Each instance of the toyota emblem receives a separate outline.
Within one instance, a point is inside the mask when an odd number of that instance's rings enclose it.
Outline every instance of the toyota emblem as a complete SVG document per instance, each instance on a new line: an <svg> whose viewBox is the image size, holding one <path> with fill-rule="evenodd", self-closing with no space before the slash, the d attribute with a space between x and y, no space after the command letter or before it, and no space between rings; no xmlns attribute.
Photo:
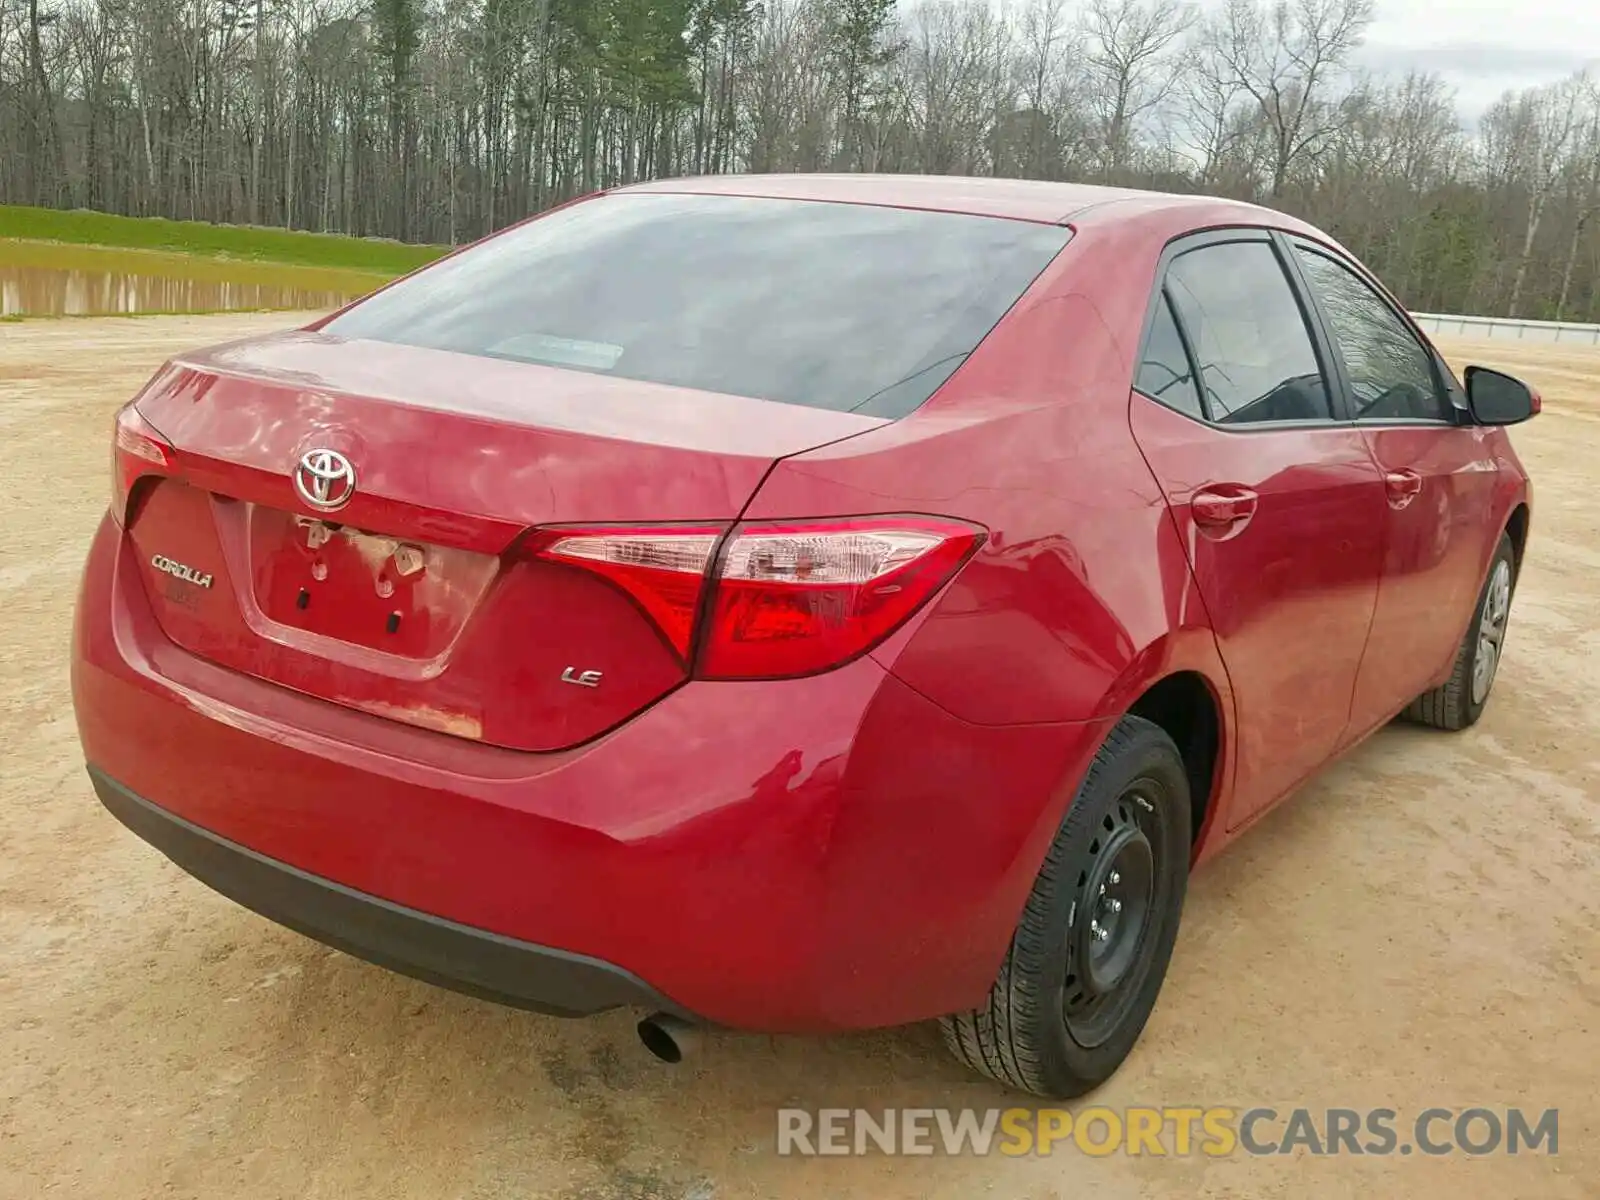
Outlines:
<svg viewBox="0 0 1600 1200"><path fill-rule="evenodd" d="M312 449L301 457L293 475L294 486L299 496L311 507L326 512L338 510L349 502L357 489L354 467L344 455L330 449Z"/></svg>

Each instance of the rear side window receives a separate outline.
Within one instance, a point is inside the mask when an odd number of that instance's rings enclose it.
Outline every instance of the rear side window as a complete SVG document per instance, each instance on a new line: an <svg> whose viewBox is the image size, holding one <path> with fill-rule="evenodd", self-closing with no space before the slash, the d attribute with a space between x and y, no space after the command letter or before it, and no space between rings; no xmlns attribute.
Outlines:
<svg viewBox="0 0 1600 1200"><path fill-rule="evenodd" d="M1329 392L1301 310L1275 251L1265 240L1213 244L1181 254L1169 266L1166 284L1175 310L1197 358L1207 408L1213 421L1229 424L1332 419Z"/></svg>
<svg viewBox="0 0 1600 1200"><path fill-rule="evenodd" d="M847 204L694 195L624 194L582 202L495 237L361 303L323 328L330 334L518 360L815 407L898 418L917 407L956 369L1068 241L1066 228L1005 219Z"/></svg>
<svg viewBox="0 0 1600 1200"><path fill-rule="evenodd" d="M1169 299L1164 291L1158 301L1157 309L1141 360L1135 386L1142 393L1178 411L1202 420L1204 415L1196 382L1187 352L1172 314Z"/></svg>

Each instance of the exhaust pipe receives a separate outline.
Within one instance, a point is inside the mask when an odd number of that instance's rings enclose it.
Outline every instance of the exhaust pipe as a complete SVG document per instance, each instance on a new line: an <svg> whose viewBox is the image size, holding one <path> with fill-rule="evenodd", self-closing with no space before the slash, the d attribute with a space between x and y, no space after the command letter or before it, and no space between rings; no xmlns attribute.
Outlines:
<svg viewBox="0 0 1600 1200"><path fill-rule="evenodd" d="M641 1020L636 1027L641 1041L647 1050L658 1059L668 1064L678 1064L697 1043L700 1031L691 1023L668 1013L655 1013Z"/></svg>

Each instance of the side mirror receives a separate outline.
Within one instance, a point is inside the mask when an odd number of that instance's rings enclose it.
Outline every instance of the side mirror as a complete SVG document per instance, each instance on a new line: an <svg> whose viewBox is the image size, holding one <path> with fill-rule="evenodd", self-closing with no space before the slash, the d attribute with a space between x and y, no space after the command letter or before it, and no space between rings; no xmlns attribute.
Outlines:
<svg viewBox="0 0 1600 1200"><path fill-rule="evenodd" d="M1521 422L1540 412L1542 403L1539 393L1518 379L1496 370L1479 366L1467 366L1464 381L1469 406L1476 422L1483 425L1503 426Z"/></svg>

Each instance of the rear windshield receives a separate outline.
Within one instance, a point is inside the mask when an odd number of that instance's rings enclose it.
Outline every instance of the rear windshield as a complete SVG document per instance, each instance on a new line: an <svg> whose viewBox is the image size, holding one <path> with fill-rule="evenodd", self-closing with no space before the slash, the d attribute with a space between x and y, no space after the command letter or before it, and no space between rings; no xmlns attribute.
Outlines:
<svg viewBox="0 0 1600 1200"><path fill-rule="evenodd" d="M1066 228L1013 220L848 204L675 194L628 194L601 198L562 209L459 254L365 301L324 326L329 334L517 360L828 409L898 417L916 408L955 370L1069 239Z"/></svg>

